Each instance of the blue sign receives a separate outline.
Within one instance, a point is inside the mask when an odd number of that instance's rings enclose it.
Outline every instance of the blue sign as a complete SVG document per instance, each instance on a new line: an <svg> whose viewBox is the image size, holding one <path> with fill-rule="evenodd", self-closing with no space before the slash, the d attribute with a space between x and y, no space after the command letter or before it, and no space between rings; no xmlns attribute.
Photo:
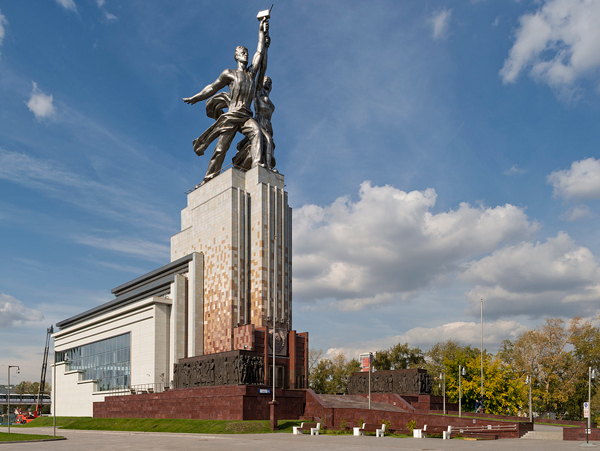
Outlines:
<svg viewBox="0 0 600 451"><path fill-rule="evenodd" d="M262 394L270 394L271 392L271 390L269 389L259 389L259 393Z"/></svg>

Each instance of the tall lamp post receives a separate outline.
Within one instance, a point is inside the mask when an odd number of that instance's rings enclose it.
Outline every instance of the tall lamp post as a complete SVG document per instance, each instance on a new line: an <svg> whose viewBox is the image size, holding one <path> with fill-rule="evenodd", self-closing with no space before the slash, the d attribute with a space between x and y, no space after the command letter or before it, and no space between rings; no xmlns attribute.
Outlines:
<svg viewBox="0 0 600 451"><path fill-rule="evenodd" d="M443 370L440 374L441 385L443 396L443 413L445 416L446 412L446 401L445 382L445 373Z"/></svg>
<svg viewBox="0 0 600 451"><path fill-rule="evenodd" d="M10 416L11 412L10 411L10 372L11 368L17 368L17 374L21 373L20 372L20 367L18 366L13 366L9 365L8 368L8 395L7 400L8 404L7 408L8 418L8 433L10 433L10 423L11 425Z"/></svg>
<svg viewBox="0 0 600 451"><path fill-rule="evenodd" d="M532 380L531 375L528 375L526 379L526 383L529 387L529 417L531 423L533 421L532 416Z"/></svg>
<svg viewBox="0 0 600 451"><path fill-rule="evenodd" d="M370 351L369 354L369 368L368 395L368 399L369 401L368 405L368 409L371 409L371 375L373 363L374 357L373 359L373 355Z"/></svg>
<svg viewBox="0 0 600 451"><path fill-rule="evenodd" d="M586 433L586 444L589 443L589 431L591 427L591 385L592 379L595 379L596 375L596 370L594 370L590 366L588 369L588 378L589 376L588 385L588 423Z"/></svg>
<svg viewBox="0 0 600 451"><path fill-rule="evenodd" d="M56 393L57 389L56 370L56 350L54 353L53 377L52 384L53 382L52 391L52 397L53 397L52 401L53 423L53 433L56 438ZM66 365L69 361L68 356L65 354L63 360Z"/></svg>
<svg viewBox="0 0 600 451"><path fill-rule="evenodd" d="M56 350L54 350L54 362L53 366L52 393L52 403L53 423L54 437L56 437L56 389L57 385L56 380Z"/></svg>
<svg viewBox="0 0 600 451"><path fill-rule="evenodd" d="M276 393L275 395L276 387L276 331L277 309L277 280L278 276L277 263L277 236L275 233L274 238L274 284L273 317L273 341L272 345L273 357L273 366L272 370L273 386L273 393L272 402L275 403L276 399Z"/></svg>
<svg viewBox="0 0 600 451"><path fill-rule="evenodd" d="M459 417L462 417L462 395L461 376L466 376L466 371L464 366L459 365Z"/></svg>
<svg viewBox="0 0 600 451"><path fill-rule="evenodd" d="M483 363L483 299L481 299L481 351L480 349L481 357L481 409L482 413L485 412L484 405L484 395L483 386L484 382Z"/></svg>

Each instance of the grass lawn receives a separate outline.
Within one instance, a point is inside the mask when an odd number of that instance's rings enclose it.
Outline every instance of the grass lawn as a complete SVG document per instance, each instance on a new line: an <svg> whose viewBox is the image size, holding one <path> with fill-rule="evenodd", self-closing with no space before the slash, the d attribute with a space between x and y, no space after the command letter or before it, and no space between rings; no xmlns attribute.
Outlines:
<svg viewBox="0 0 600 451"><path fill-rule="evenodd" d="M214 434L232 434L271 433L269 420L259 421L235 421L213 420L171 419L146 419L134 418L128 419L76 417L56 417L56 424L66 429L89 430L103 430L149 432L195 433ZM37 427L48 427L53 425L53 417L40 417L22 427L26 428ZM293 426L299 426L302 421L292 420L279 420L279 432L291 432Z"/></svg>
<svg viewBox="0 0 600 451"><path fill-rule="evenodd" d="M61 439L64 437L60 436L54 437L50 435L25 434L24 434L0 432L0 442L25 441L43 440L56 439Z"/></svg>

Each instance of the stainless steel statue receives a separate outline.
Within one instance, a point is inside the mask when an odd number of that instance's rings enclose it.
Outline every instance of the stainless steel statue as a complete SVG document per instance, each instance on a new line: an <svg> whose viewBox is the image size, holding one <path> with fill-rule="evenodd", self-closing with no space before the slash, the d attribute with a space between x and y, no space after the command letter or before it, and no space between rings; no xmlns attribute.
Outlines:
<svg viewBox="0 0 600 451"><path fill-rule="evenodd" d="M270 90L270 83L265 87L265 74L267 62L267 50L271 40L268 35L269 23L269 11L262 11L258 16L260 23L257 51L248 67L248 50L242 46L238 46L235 51L235 59L237 63L237 69L223 71L217 80L192 97L182 99L190 105L207 99L206 110L208 116L216 120L193 144L195 153L202 156L211 143L218 138L217 144L208 166L203 183L217 176L220 172L226 154L237 132L241 132L245 137L238 149L234 163L247 169L259 165L270 168L274 167L272 135L270 120L274 108L268 97ZM251 107L253 100L257 109L257 117L253 118ZM229 93L219 91L226 86L229 88ZM257 92L262 93L260 102L257 97Z"/></svg>
<svg viewBox="0 0 600 451"><path fill-rule="evenodd" d="M258 79L256 96L254 102L255 118L261 128L261 137L263 149L263 158L264 166L276 172L275 166L276 162L274 156L275 145L273 139L273 130L271 120L275 107L269 97L272 87L272 81L270 77L264 75L266 64L266 53ZM252 166L251 149L251 143L246 137L237 144L237 153L233 159L233 164L244 169L248 169Z"/></svg>

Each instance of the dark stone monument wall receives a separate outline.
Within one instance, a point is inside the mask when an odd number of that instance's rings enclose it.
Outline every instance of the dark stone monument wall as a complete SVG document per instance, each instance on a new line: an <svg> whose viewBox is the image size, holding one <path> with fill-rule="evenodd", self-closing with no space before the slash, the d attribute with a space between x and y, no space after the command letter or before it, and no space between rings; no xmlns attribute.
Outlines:
<svg viewBox="0 0 600 451"><path fill-rule="evenodd" d="M339 427L342 421L349 422L356 422L360 419L367 423L374 424L389 420L391 429L405 429L410 421L416 421L416 428L423 428L425 424L429 426L440 426L445 427L449 425L456 427L490 425L507 425L508 423L499 419L492 419L486 418L473 420L472 418L460 418L456 416L431 415L427 412L415 412L385 411L373 409L349 408L332 408L323 403L313 391L309 389L306 392L306 409L303 417L319 418L328 426ZM493 432L501 438L518 438L533 429L533 424L527 422L519 423L516 430L511 431Z"/></svg>
<svg viewBox="0 0 600 451"><path fill-rule="evenodd" d="M589 433L586 438L586 427L581 428L567 427L563 427L563 440L574 441L584 441L588 440L592 441L596 441L600 440L600 429L593 428L589 430Z"/></svg>
<svg viewBox="0 0 600 451"><path fill-rule="evenodd" d="M217 386L170 390L162 393L106 397L104 402L95 402L93 417L98 418L170 418L193 419L233 420L268 420L270 414L268 402L272 400L272 393L260 393L259 388L255 386L240 385ZM279 402L278 409L278 417L288 419L299 419L304 412L305 396L305 390L276 390L276 398Z"/></svg>
<svg viewBox="0 0 600 451"><path fill-rule="evenodd" d="M390 370L376 371L371 373L371 393L421 394L430 394L432 381L426 370L420 369L408 369L404 370ZM369 393L369 372L356 372L351 375L348 388L348 393L364 395Z"/></svg>
<svg viewBox="0 0 600 451"><path fill-rule="evenodd" d="M265 367L263 358L258 352L237 350L233 351L182 359L174 367L173 382L174 388L189 388L205 386L232 385L242 384L247 385L264 385L264 371Z"/></svg>

